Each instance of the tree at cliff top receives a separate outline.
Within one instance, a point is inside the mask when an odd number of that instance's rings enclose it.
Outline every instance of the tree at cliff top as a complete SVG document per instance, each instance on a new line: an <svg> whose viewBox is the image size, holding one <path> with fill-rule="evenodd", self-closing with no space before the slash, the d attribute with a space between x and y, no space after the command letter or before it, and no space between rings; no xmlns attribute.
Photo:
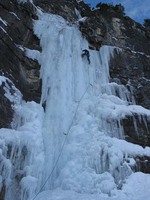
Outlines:
<svg viewBox="0 0 150 200"><path fill-rule="evenodd" d="M123 5L119 4L113 5L112 3L108 3L110 4L100 2L100 4L99 2L96 6L96 8L99 8L101 12L102 11L115 11L119 13L119 14L123 14L124 15L125 14L124 11L125 10Z"/></svg>
<svg viewBox="0 0 150 200"><path fill-rule="evenodd" d="M144 25L145 27L149 27L150 29L150 19L144 19Z"/></svg>

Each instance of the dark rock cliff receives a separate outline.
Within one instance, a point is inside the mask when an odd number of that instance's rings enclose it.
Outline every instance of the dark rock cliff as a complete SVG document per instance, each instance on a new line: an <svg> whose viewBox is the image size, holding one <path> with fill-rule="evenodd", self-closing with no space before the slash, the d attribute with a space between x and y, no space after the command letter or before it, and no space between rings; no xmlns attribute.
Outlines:
<svg viewBox="0 0 150 200"><path fill-rule="evenodd" d="M1 31L0 38L1 55L0 66L1 73L12 80L16 86L20 89L23 95L25 100L32 100L39 101L40 97L40 91L39 71L40 67L37 61L28 58L25 54L25 48L40 50L39 39L34 35L33 30L33 19L37 19L33 6L29 3L18 5L15 1L11 1L8 0L0 2L0 12L3 20L8 24L6 26L1 20L0 24L2 28L0 30ZM34 92L34 95L31 94Z"/></svg>
<svg viewBox="0 0 150 200"><path fill-rule="evenodd" d="M111 8L104 11L99 8L94 10L82 1L78 2L75 0L33 0L34 4L47 12L60 15L66 19L70 23L77 23L79 12L82 17L86 17L84 21L79 21L79 28L83 35L89 42L89 48L98 50L103 45L117 46L120 50L115 52L113 57L110 62L110 81L118 83L127 87L136 103L150 110L150 47L150 29L143 26L124 15L124 13L115 11ZM25 52L26 48L34 50L41 51L39 40L34 34L33 29L33 21L38 19L34 5L30 3L18 4L16 0L0 0L0 7L0 33L0 75L4 76L10 79L14 84L22 93L25 100L33 100L39 103L41 94L41 82L39 78L39 72L40 66L36 60L33 60L27 57ZM122 121L126 138L128 141L145 146L150 146L149 119L144 116L138 116L127 116ZM3 83L0 87L0 128L5 127L9 127L13 117L13 110L11 106L11 102L5 96L4 86ZM140 162L144 162L142 157Z"/></svg>
<svg viewBox="0 0 150 200"><path fill-rule="evenodd" d="M25 48L37 50L41 50L39 43L39 39L34 35L33 30L33 20L36 20L37 18L35 11L31 3L27 3L19 5L16 1L2 0L0 2L0 16L2 20L0 20L0 74L10 79L14 84L22 93L25 100L33 100L39 102L40 98L41 83L39 77L39 71L40 67L37 61L28 58L25 54ZM1 103L0 112L2 116L4 114L4 118L2 117L0 123L0 127L9 127L12 120L13 115L13 111L11 107L11 103L4 95L3 87L1 85L0 91L1 101L3 101L3 105Z"/></svg>

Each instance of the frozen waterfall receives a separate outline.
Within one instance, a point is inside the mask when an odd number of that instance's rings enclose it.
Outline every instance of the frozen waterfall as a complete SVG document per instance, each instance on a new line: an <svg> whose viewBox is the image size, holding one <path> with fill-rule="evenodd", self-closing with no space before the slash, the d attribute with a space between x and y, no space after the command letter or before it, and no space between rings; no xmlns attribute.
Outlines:
<svg viewBox="0 0 150 200"><path fill-rule="evenodd" d="M27 49L27 55L33 59L37 57L41 67L42 90L41 105L32 102L24 102L21 98L21 94L17 93L20 98L20 102L14 103L15 116L12 125L13 130L5 129L0 130L0 156L1 161L0 168L1 173L0 180L1 189L6 190L5 200L25 200L40 199L37 194L45 190L57 190L58 188L64 191L69 191L76 192L80 194L104 194L111 196L116 189L122 187L122 183L127 176L131 175L132 172L130 167L133 163L132 157L138 155L150 155L150 148L144 148L124 141L124 134L121 120L127 115L131 115L135 113L150 115L149 111L139 106L133 105L133 100L132 95L125 87L114 82L109 83L109 62L113 55L114 49L122 51L116 47L105 46L101 47L99 51L90 50L87 42L78 29L77 24L68 24L64 19L59 16L41 13L39 15L39 20L35 22L34 27L35 33L40 39L42 49L41 53ZM90 54L90 65L86 57L82 58L81 54L83 49L88 49ZM42 107L43 104L45 108L45 113Z"/></svg>
<svg viewBox="0 0 150 200"><path fill-rule="evenodd" d="M86 40L82 38L81 34L76 26L70 26L60 17L53 15L44 15L35 27L35 31L40 38L43 49L40 62L42 67L41 70L41 77L43 81L42 102L46 101L46 109L43 126L43 135L46 159L44 177L46 178L52 170L61 151L65 139L66 143L56 168L46 185L46 189L60 186L64 189L72 189L79 192L98 192L102 189L99 186L102 181L113 182L113 177L108 173L111 163L108 152L108 144L104 142L101 147L102 140L96 145L97 141L105 135L109 135L123 138L121 127L117 127L120 120L117 112L115 118L113 112L116 102L120 105L128 103L112 95L112 93L108 94L107 90L111 90L110 88L106 89L105 85L108 86L109 78L109 59L113 54L113 47L109 47L105 46L101 48L99 52L94 51L90 51L90 56L91 64L89 64L86 58L81 58L82 49L88 49L88 44ZM115 186L114 182L106 192L109 193ZM112 171L116 166L112 166ZM103 173L107 173L104 175L99 175ZM105 87L106 92L103 92Z"/></svg>

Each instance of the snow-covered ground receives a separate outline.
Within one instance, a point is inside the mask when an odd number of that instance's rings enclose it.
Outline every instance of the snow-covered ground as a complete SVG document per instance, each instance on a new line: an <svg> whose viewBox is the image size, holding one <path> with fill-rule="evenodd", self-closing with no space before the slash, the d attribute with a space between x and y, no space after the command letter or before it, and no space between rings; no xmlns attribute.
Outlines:
<svg viewBox="0 0 150 200"><path fill-rule="evenodd" d="M149 200L150 198L150 187L149 189L150 181L150 175L146 175L142 173L138 172L133 174L125 181L123 188L121 189L123 190L116 190L112 191L111 196L110 195L100 194L93 194L77 193L73 191L66 191L59 189L51 191L45 191L40 194L39 195L36 199L37 200L144 200L142 199Z"/></svg>
<svg viewBox="0 0 150 200"><path fill-rule="evenodd" d="M76 25L69 25L64 19L59 16L42 13L39 9L39 20L35 22L34 27L35 33L40 39L42 48L42 52L25 49L27 56L33 59L37 59L41 66L42 90L41 105L34 102L24 102L21 98L21 93L19 102L14 102L15 117L12 126L13 130L7 129L0 129L0 150L1 161L0 170L2 174L0 177L0 183L5 182L6 188L6 200L58 200L76 200L74 199L85 200L140 200L144 199L148 200L150 196L150 191L148 188L150 184L150 175L143 174L139 172L132 173L131 166L136 164L134 159L137 155L146 156L150 156L150 147L143 148L127 142L123 140L124 136L123 128L121 124L121 119L128 115L137 114L149 117L150 111L134 104L134 100L131 93L122 85L115 83L109 83L109 61L116 47L102 46L99 51L89 50L87 41L82 36ZM90 65L85 55L82 59L81 53L83 49L88 49L90 54ZM6 81L2 77L0 83ZM45 113L42 107L43 103L45 106ZM18 195L21 190L21 196Z"/></svg>

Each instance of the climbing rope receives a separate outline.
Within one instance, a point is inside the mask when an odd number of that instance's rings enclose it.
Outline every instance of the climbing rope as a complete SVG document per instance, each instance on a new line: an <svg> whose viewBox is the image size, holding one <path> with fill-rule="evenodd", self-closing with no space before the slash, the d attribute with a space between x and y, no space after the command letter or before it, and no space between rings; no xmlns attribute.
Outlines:
<svg viewBox="0 0 150 200"><path fill-rule="evenodd" d="M78 110L79 108L79 106L84 97L88 90L90 86L91 86L93 85L89 84L86 89L85 91L79 100L78 102L77 100L78 103L74 114L68 130L65 134L66 137L65 138L59 154L54 166L53 167L49 175L45 181L36 195L30 200L35 200L37 196L38 196L40 192L42 192L43 189L48 181L51 177L54 171L57 166L58 163L63 151L64 147L66 143L67 139L68 136L72 126Z"/></svg>

